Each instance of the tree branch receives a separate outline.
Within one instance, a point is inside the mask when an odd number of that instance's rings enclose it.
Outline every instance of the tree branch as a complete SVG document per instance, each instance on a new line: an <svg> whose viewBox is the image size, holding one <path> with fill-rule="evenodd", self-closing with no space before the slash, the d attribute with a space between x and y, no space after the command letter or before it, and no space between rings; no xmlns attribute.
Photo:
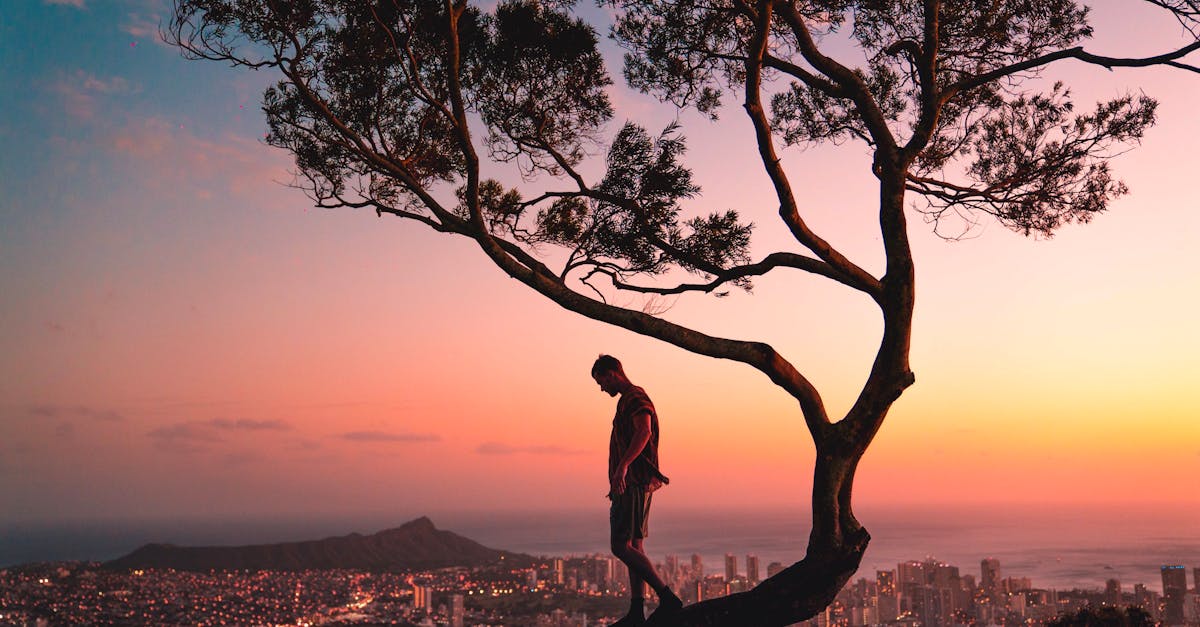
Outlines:
<svg viewBox="0 0 1200 627"><path fill-rule="evenodd" d="M503 239L477 234L476 239L487 254L503 271L569 311L663 341L694 353L745 363L757 369L799 401L808 428L816 443L821 441L829 424L829 419L820 396L815 387L772 347L764 343L714 337L667 321L646 313L615 306L586 297L570 289L550 270L520 247Z"/></svg>
<svg viewBox="0 0 1200 627"><path fill-rule="evenodd" d="M1200 73L1200 68L1176 61L1200 49L1200 40L1171 52L1156 56L1140 58L1120 58L1092 54L1079 47L1061 50L963 79L947 87L940 98L944 103L958 93L1010 76L1047 65L1060 60L1073 58L1089 64L1100 66L1110 70L1115 67L1146 67L1156 65L1167 65Z"/></svg>
<svg viewBox="0 0 1200 627"><path fill-rule="evenodd" d="M916 54L915 63L920 85L920 114L912 136L903 149L905 162L911 162L928 144L936 128L941 109L937 86L937 63L939 44L939 20L940 2L936 0L924 0L924 39Z"/></svg>
<svg viewBox="0 0 1200 627"><path fill-rule="evenodd" d="M824 55L818 48L798 9L793 2L778 2L781 14L795 36L802 55L814 68L823 73L848 92L849 97L855 104L863 121L876 144L889 151L896 149L896 144L883 113L862 79L851 70L833 59Z"/></svg>
<svg viewBox="0 0 1200 627"><path fill-rule="evenodd" d="M744 107L755 128L760 157L764 167L773 184L780 203L779 214L795 238L841 275L849 279L851 286L877 298L880 288L878 280L845 257L810 229L800 215L796 200L787 176L775 151L770 127L761 100L761 70L769 36L771 13L771 2L765 0L760 6L756 30L746 62L745 102Z"/></svg>
<svg viewBox="0 0 1200 627"><path fill-rule="evenodd" d="M857 288L852 279L836 272L830 265L813 258L786 252L777 252L770 254L760 262L742 265L722 270L713 280L707 283L691 284L682 284L669 288L633 285L621 281L613 273L608 273L615 287L623 290L662 295L672 295L697 291L709 293L729 282L753 276L761 276L778 267L785 267L799 269L834 280L851 287ZM879 294L870 294L876 300Z"/></svg>

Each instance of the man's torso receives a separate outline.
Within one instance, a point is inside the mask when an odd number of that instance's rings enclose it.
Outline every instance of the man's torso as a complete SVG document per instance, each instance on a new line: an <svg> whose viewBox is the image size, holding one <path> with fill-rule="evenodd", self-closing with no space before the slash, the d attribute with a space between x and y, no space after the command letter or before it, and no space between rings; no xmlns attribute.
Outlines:
<svg viewBox="0 0 1200 627"><path fill-rule="evenodd" d="M634 416L643 412L649 412L651 427L651 437L642 451L630 466L626 478L629 485L650 486L656 481L666 484L666 478L659 469L658 451L659 435L659 425L656 411L653 404L644 390L637 386L632 386L621 395L614 418L610 438L609 461L609 476L611 476L628 448L635 431Z"/></svg>

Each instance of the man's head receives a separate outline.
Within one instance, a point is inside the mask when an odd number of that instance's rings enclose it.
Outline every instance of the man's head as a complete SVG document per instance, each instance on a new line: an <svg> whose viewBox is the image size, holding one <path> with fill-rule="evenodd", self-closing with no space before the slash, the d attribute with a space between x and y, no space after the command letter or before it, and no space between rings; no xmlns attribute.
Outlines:
<svg viewBox="0 0 1200 627"><path fill-rule="evenodd" d="M603 391L611 396L615 396L623 391L629 384L620 361L610 355L602 354L597 358L592 367L591 375Z"/></svg>

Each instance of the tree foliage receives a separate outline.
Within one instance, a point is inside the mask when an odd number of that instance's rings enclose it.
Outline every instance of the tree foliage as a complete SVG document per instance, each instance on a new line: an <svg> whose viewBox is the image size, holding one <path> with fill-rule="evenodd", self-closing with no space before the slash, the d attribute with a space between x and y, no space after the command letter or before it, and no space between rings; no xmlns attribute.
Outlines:
<svg viewBox="0 0 1200 627"><path fill-rule="evenodd" d="M795 398L817 450L812 497L813 524L806 557L753 590L688 607L678 624L783 625L810 617L827 605L857 567L870 537L852 512L851 493L857 464L895 400L915 380L908 363L915 285L905 208L913 204L938 226L947 215L976 220L989 215L1020 233L1049 236L1063 224L1087 221L1128 190L1113 174L1108 159L1136 144L1155 120L1156 100L1135 92L1087 107L1077 106L1069 87L1039 78L1050 65L1075 61L1103 68L1163 66L1200 73L1187 59L1200 47L1200 9L1195 0L1143 0L1128 4L1173 15L1185 36L1179 45L1143 59L1101 55L1084 49L1093 33L1088 6L1076 0L602 0L614 17L609 35L625 49L624 82L677 107L691 107L717 121L727 102L737 101L753 123L759 158L778 202L779 223L797 244L753 260L744 207L695 212L702 190L686 164L687 142L679 125L650 130L633 120L617 123L597 30L577 15L572 0L502 0L487 11L460 0L177 0L165 37L190 56L276 72L280 80L263 95L269 144L294 154L298 183L320 207L368 208L474 241L501 270L570 311L667 342L697 354L739 361L759 370ZM750 290L752 278L773 271L804 272L831 280L865 295L882 313L883 334L868 378L846 415L829 417L818 389L769 343L712 336L609 301L614 293L659 295ZM879 187L878 217L886 269L876 277L835 248L809 225L778 147L848 143L866 145ZM523 181L513 187L483 173L488 162L516 165ZM602 174L590 181L583 165L603 157Z"/></svg>

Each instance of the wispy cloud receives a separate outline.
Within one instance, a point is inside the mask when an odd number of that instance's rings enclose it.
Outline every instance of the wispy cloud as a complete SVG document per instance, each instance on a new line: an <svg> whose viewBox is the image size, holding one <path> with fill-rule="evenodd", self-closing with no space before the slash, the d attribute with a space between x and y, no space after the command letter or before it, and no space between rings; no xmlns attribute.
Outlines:
<svg viewBox="0 0 1200 627"><path fill-rule="evenodd" d="M158 117L130 119L123 127L113 130L108 140L110 149L116 154L136 160L148 184L166 186L177 190L183 186L227 189L235 193L259 188L274 181L286 181L292 178L288 171L289 161L283 153L266 147L254 138L227 134L215 140L198 136L183 125Z"/></svg>
<svg viewBox="0 0 1200 627"><path fill-rule="evenodd" d="M496 442L485 442L475 449L477 453L487 455L508 455L521 454L571 456L584 454L586 451L575 449L570 449L555 445L534 445L514 446Z"/></svg>
<svg viewBox="0 0 1200 627"><path fill-rule="evenodd" d="M278 420L266 420L238 419L234 420L222 418L217 418L206 423L216 428L226 430L270 431L284 431L292 429L291 425L284 421Z"/></svg>
<svg viewBox="0 0 1200 627"><path fill-rule="evenodd" d="M110 97L127 94L136 94L142 90L121 76L100 77L82 70L77 70L73 73L61 76L51 86L52 91L59 96L67 115L80 120L90 120L96 117L98 97Z"/></svg>
<svg viewBox="0 0 1200 627"><path fill-rule="evenodd" d="M196 452L228 441L226 435L232 432L288 431L292 429L289 423L279 420L264 420L216 418L208 420L183 422L157 428L147 433L147 436L156 442L161 449L185 452Z"/></svg>
<svg viewBox="0 0 1200 627"><path fill-rule="evenodd" d="M81 405L71 406L43 405L33 405L28 410L29 414L39 417L48 418L70 418L75 417L106 421L123 421L125 417L116 411L105 409L99 409Z"/></svg>
<svg viewBox="0 0 1200 627"><path fill-rule="evenodd" d="M199 422L186 422L158 428L148 432L147 436L154 440L160 448L173 452L192 453L201 451L212 445L225 442L225 438L209 425Z"/></svg>
<svg viewBox="0 0 1200 627"><path fill-rule="evenodd" d="M408 443L440 441L441 437L435 434L411 433L395 433L379 431L355 431L342 434L339 437L344 440L354 442L366 443L379 442L401 442Z"/></svg>
<svg viewBox="0 0 1200 627"><path fill-rule="evenodd" d="M130 93L134 90L128 80L119 76L114 76L107 79L84 73L81 71L77 73L77 78L82 79L81 88L87 91L104 94L111 94Z"/></svg>
<svg viewBox="0 0 1200 627"><path fill-rule="evenodd" d="M86 0L43 0L44 4L53 5L63 5L70 6L81 9L85 8Z"/></svg>
<svg viewBox="0 0 1200 627"><path fill-rule="evenodd" d="M122 31L134 37L145 39L151 39L158 43L164 43L159 36L159 26L161 19L158 15L148 15L135 12L129 14L121 27Z"/></svg>

